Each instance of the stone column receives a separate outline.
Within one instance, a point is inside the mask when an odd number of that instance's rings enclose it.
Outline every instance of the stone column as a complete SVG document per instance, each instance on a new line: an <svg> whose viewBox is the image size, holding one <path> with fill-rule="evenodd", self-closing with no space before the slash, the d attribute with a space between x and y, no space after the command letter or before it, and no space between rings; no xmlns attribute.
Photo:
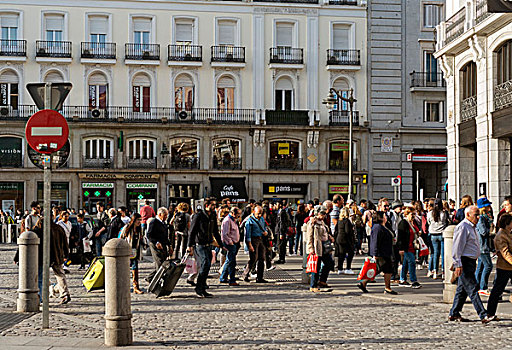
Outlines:
<svg viewBox="0 0 512 350"><path fill-rule="evenodd" d="M450 225L445 229L443 233L444 243L444 278L443 301L446 303L453 303L456 289L457 285L451 284L452 272L450 269L453 263L452 256L453 240L454 230L457 225Z"/></svg>
<svg viewBox="0 0 512 350"><path fill-rule="evenodd" d="M105 257L105 318L106 322L105 331L105 346L126 346L133 344L133 330L131 324L132 315L131 310L130 281L130 269L129 258L131 254L131 247L125 240L116 238L108 241L103 248L103 253Z"/></svg>
<svg viewBox="0 0 512 350"><path fill-rule="evenodd" d="M34 232L26 231L18 238L17 242L19 246L19 283L17 303L17 312L39 312L38 281L38 249L40 240Z"/></svg>

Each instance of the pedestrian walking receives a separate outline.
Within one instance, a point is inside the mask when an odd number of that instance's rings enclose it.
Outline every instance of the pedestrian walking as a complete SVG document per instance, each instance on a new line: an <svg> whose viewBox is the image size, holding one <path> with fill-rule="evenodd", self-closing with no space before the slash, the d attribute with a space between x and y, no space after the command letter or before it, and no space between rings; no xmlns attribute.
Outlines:
<svg viewBox="0 0 512 350"><path fill-rule="evenodd" d="M268 283L263 277L265 264L266 250L262 237L268 235L267 226L264 218L263 217L263 208L259 206L254 208L254 213L249 216L245 223L245 241L249 251L249 260L242 275L242 277L245 282L249 282L250 273L256 266L256 283Z"/></svg>
<svg viewBox="0 0 512 350"><path fill-rule="evenodd" d="M456 212L453 221L454 224L457 225L462 222L465 218L465 209L470 206L474 204L471 196L469 195L464 195L461 200L461 204L459 208Z"/></svg>
<svg viewBox="0 0 512 350"><path fill-rule="evenodd" d="M479 287L479 294L482 295L489 296L490 292L488 289L488 280L493 267L491 256L491 239L490 237L491 231L494 227L492 215L491 202L486 198L484 197L477 200L477 206L480 212L480 216L476 228L478 234L480 245L480 255L478 258L478 263L475 277Z"/></svg>
<svg viewBox="0 0 512 350"><path fill-rule="evenodd" d="M398 225L397 246L400 256L403 260L399 284L402 286L411 287L415 289L421 288L421 284L418 282L416 274L416 255L418 238L420 237L420 231L414 219L416 214L414 207L406 207L403 213L404 217ZM407 273L409 273L411 283L407 282Z"/></svg>
<svg viewBox="0 0 512 350"><path fill-rule="evenodd" d="M168 210L164 207L162 207L157 210L157 215L155 219L150 222L148 226L147 237L152 257L155 265L154 269L146 279L147 282L151 282L156 273L161 265L172 253L169 249L170 243L168 239L168 229L166 224L166 220L168 215Z"/></svg>
<svg viewBox="0 0 512 350"><path fill-rule="evenodd" d="M142 220L142 215L138 213L134 213L131 218L129 223L122 229L121 234L121 238L126 240L130 246L132 251L130 258L130 265L132 280L133 292L136 294L145 294L139 287L139 274L138 263L140 259L141 255L141 244L143 239L142 226L143 218Z"/></svg>
<svg viewBox="0 0 512 350"><path fill-rule="evenodd" d="M304 224L304 220L306 219L308 215L305 205L302 203L298 205L297 210L294 216L294 220L296 232L295 237L295 254L303 255L303 237L302 228Z"/></svg>
<svg viewBox="0 0 512 350"><path fill-rule="evenodd" d="M85 269L85 265L90 263L92 259L91 239L93 235L93 231L88 222L84 220L84 214L77 214L77 226L78 246L78 250L80 257L80 269Z"/></svg>
<svg viewBox="0 0 512 350"><path fill-rule="evenodd" d="M106 242L108 234L108 227L110 223L109 217L106 211L105 212L105 207L103 202L98 202L96 205L97 212L96 215L96 227L94 230L94 242L96 250L96 256L102 256L102 247Z"/></svg>
<svg viewBox="0 0 512 350"><path fill-rule="evenodd" d="M228 215L223 219L221 227L221 238L224 248L227 250L226 259L220 278L220 283L229 283L230 286L236 286L240 285L236 281L235 277L236 267L236 256L238 252L238 245L240 238L239 230L237 222L241 215L240 210L236 207L232 207Z"/></svg>
<svg viewBox="0 0 512 350"><path fill-rule="evenodd" d="M286 200L283 200L281 209L278 213L277 221L277 225L276 229L278 237L278 247L279 259L274 263L279 264L284 264L286 255L286 247L288 239L288 235L291 234L290 231L291 229L293 233L293 225L287 202Z"/></svg>
<svg viewBox="0 0 512 350"><path fill-rule="evenodd" d="M150 204L151 203L149 200L145 200L145 205L140 208L140 214L142 219L142 223L141 228L142 228L142 232L144 235L147 229L147 223L148 219L153 218L157 215L156 214L154 210Z"/></svg>
<svg viewBox="0 0 512 350"><path fill-rule="evenodd" d="M171 225L173 226L175 234L177 235L176 249L175 250L176 254L175 257L180 258L184 256L186 252L187 248L189 233L191 222L191 217L189 213L189 205L183 202L178 204L176 211L171 221Z"/></svg>
<svg viewBox="0 0 512 350"><path fill-rule="evenodd" d="M449 321L456 321L463 322L468 320L462 317L460 313L468 296L469 296L478 315L483 323L485 324L491 321L485 309L478 293L479 287L475 278L476 262L480 254L480 245L478 235L475 228L480 216L478 208L473 205L465 207L465 219L455 227L452 252L454 271L454 276L458 278L458 283L452 307L449 314Z"/></svg>
<svg viewBox="0 0 512 350"><path fill-rule="evenodd" d="M350 275L354 274L351 268L352 261L354 256L355 238L355 233L354 226L350 220L350 212L348 208L344 207L340 212L339 219L334 229L334 236L336 244L335 247L336 256L338 260L338 274L346 274ZM343 269L343 264L346 259L346 269Z"/></svg>
<svg viewBox="0 0 512 350"><path fill-rule="evenodd" d="M427 213L427 221L429 229L430 240L434 251L430 253L429 264L429 270L426 277L431 277L434 279L442 278L444 274L444 243L443 232L450 222L449 217L449 213L445 210L441 199L435 199L432 210ZM441 271L439 268L440 259L441 261Z"/></svg>

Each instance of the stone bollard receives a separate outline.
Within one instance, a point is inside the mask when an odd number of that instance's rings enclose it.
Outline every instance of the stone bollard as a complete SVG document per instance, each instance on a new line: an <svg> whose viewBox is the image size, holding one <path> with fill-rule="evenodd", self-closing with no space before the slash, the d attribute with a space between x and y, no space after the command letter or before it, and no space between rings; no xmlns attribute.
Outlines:
<svg viewBox="0 0 512 350"><path fill-rule="evenodd" d="M17 242L19 246L19 282L17 304L17 312L39 312L38 281L38 253L40 240L35 232L26 231L18 238Z"/></svg>
<svg viewBox="0 0 512 350"><path fill-rule="evenodd" d="M456 225L450 225L445 229L443 233L444 243L444 278L443 301L446 303L453 303L454 298L457 285L451 284L452 273L453 273L450 269L453 263L452 254L453 242L453 238L454 232Z"/></svg>
<svg viewBox="0 0 512 350"><path fill-rule="evenodd" d="M102 251L105 258L105 318L106 322L105 331L105 346L126 346L133 344L133 330L131 324L131 306L130 283L130 265L129 260L131 253L131 248L127 241L122 239L111 239L105 245Z"/></svg>

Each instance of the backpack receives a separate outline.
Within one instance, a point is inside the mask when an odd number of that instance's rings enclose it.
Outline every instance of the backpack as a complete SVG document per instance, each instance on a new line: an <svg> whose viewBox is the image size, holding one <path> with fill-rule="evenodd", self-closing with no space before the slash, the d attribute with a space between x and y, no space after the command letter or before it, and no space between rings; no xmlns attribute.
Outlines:
<svg viewBox="0 0 512 350"><path fill-rule="evenodd" d="M187 225L186 214L183 212L178 212L175 217L173 224L176 231L184 233L187 229Z"/></svg>

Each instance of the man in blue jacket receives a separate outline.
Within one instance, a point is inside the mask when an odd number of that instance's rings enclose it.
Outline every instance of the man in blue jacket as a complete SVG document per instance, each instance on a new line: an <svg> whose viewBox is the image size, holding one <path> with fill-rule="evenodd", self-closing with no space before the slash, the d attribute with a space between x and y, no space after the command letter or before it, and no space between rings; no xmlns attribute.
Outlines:
<svg viewBox="0 0 512 350"><path fill-rule="evenodd" d="M269 282L263 279L265 256L265 246L263 242L263 237L268 235L266 222L262 216L263 212L262 206L258 206L254 209L254 213L246 220L245 227L245 241L249 251L249 256L250 260L246 266L242 276L245 282L249 282L249 274L253 269L255 264L257 263L257 276L256 283L267 283Z"/></svg>

